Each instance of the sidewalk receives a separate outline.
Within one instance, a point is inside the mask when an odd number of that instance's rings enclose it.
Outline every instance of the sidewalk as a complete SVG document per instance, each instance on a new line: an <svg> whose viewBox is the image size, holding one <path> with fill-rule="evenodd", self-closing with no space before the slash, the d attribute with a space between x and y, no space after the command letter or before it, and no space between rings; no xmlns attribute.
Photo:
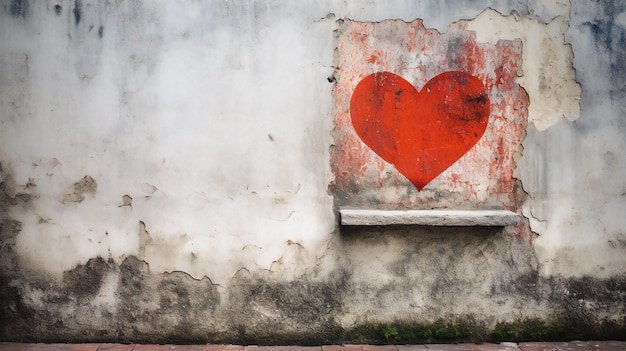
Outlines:
<svg viewBox="0 0 626 351"><path fill-rule="evenodd" d="M415 350L444 351L626 351L626 341L573 341L569 342L544 342L485 344L437 344L415 345L349 345L341 346L337 345L315 346L249 346L227 345L151 345L129 344L34 344L12 343L0 343L0 351L124 351L164 351L168 350L185 351L410 351Z"/></svg>

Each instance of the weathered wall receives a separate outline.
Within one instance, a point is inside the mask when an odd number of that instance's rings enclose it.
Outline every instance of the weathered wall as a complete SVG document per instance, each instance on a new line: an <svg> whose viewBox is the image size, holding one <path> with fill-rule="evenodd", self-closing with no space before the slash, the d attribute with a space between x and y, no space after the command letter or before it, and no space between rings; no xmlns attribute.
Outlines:
<svg viewBox="0 0 626 351"><path fill-rule="evenodd" d="M626 174L624 102L626 6L618 2L556 1L349 1L173 1L1 0L0 9L0 340L117 341L192 341L258 343L383 342L591 337L623 338L626 333ZM389 34L389 26L420 28L443 40L461 36L493 60L471 72L491 88L490 102L498 101L499 128L488 128L475 150L419 192L392 167L358 144L345 120L347 100L358 79L381 68L405 75L419 89L439 70L470 69L451 61L456 49L441 50L422 76L414 70L398 71L393 60L365 63L357 57L369 46L341 49L351 29L361 26ZM337 208L346 205L368 208L463 208L502 207L524 214L523 224L507 228L342 227L337 224ZM370 45L401 58L408 46L383 39ZM505 87L489 85L503 59L511 59ZM504 150L507 159L490 168L480 166ZM353 183L340 172L354 173L359 164L367 170ZM508 140L505 149L491 149L497 140ZM353 156L349 142L366 151Z"/></svg>

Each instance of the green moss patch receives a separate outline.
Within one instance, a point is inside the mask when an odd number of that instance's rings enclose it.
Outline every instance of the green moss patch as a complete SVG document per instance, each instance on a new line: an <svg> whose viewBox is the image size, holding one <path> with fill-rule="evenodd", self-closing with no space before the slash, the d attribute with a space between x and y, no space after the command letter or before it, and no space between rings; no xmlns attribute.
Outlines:
<svg viewBox="0 0 626 351"><path fill-rule="evenodd" d="M450 322L441 320L431 324L414 323L410 322L390 323L381 323L363 324L345 332L344 339L346 343L396 344L421 343L452 342L472 342L484 339L487 334L485 329L478 324L461 321Z"/></svg>

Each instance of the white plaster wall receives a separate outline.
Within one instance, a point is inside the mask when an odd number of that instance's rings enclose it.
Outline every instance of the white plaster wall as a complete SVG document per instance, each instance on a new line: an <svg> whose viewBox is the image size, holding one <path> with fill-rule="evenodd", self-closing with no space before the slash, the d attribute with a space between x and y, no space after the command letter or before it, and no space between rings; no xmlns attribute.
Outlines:
<svg viewBox="0 0 626 351"><path fill-rule="evenodd" d="M325 253L326 245L336 228L332 198L328 195L330 131L332 127L332 84L326 79L332 75L335 19L347 17L362 21L423 18L426 26L444 31L451 22L476 17L489 6L501 13L532 18L532 31L566 30L569 18L558 19L558 26L542 25L568 13L538 1L455 1L453 6L443 1L285 1L281 2L181 1L83 1L80 23L72 11L75 1L30 1L26 16L4 16L0 22L0 156L5 168L11 170L16 193L29 193L35 198L26 206L12 206L10 216L23 223L16 248L23 264L55 276L98 255L120 261L128 255L139 256L155 271L185 271L197 278L207 276L216 284L226 284L238 270L270 270L286 281L308 273ZM583 82L582 115L575 125L561 117L575 119L576 106L541 125L542 133L531 128L518 175L533 198L528 205L538 237L535 244L545 274L616 274L624 269L624 172L623 103L603 96L614 89L606 83L612 71L591 69L601 54L581 26L569 30L566 40L572 42L577 79ZM97 182L97 190L78 203L67 197L86 174ZM596 14L580 4L574 7L576 24ZM132 197L132 206L124 206L124 195ZM53 7L59 3L63 9L58 16Z"/></svg>
<svg viewBox="0 0 626 351"><path fill-rule="evenodd" d="M313 249L333 230L332 200L326 193L328 167L327 156L331 87L325 78L332 73L332 20L320 19L327 14L309 4L310 13L294 6L225 2L127 2L121 3L85 2L78 26L72 11L75 3L67 1L58 17L51 8L56 2L30 2L29 19L13 18L1 22L5 54L4 61L2 147L3 157L13 169L16 186L25 188L30 178L37 198L27 211L17 207L12 215L23 224L17 247L23 260L56 275L96 255L122 260L126 255L140 255L140 220L145 224L151 240L143 253L154 271L184 270L197 277L208 276L220 284L240 268L267 269L289 251L289 239ZM97 191L79 203L62 203L63 198L85 174L97 181ZM132 206L123 206L123 195L132 197ZM103 37L96 33L102 25Z"/></svg>
<svg viewBox="0 0 626 351"><path fill-rule="evenodd" d="M17 189L37 197L28 209L12 208L12 216L23 223L17 246L22 260L36 268L57 275L97 255L121 260L128 255L142 256L155 271L183 270L198 278L206 274L217 283L225 283L238 269L271 269L272 263L289 254L294 241L307 248L307 255L290 274L296 274L318 256L335 225L331 198L327 193L332 101L328 78L332 73L335 18L348 17L373 21L388 18L426 18L426 24L445 30L450 21L473 16L484 7L466 4L449 13L436 2L416 4L407 0L385 5L368 2L264 2L132 1L119 3L83 1L78 24L74 10L76 2L30 1L26 16L7 18L0 23L3 47L1 156L13 171ZM97 182L97 190L79 203L63 203L63 199L86 174ZM140 235L140 220L150 235L148 244ZM124 206L123 195L132 197L132 206ZM56 4L62 7L58 16L53 8Z"/></svg>

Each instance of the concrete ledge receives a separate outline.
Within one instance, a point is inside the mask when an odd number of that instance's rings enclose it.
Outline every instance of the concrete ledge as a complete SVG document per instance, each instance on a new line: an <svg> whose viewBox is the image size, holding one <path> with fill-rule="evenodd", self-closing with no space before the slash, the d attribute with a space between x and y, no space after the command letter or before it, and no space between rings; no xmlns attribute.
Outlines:
<svg viewBox="0 0 626 351"><path fill-rule="evenodd" d="M436 226L506 226L518 224L520 217L517 213L506 210L383 210L351 209L343 208L339 210L342 225L357 225L362 226L385 225L413 225Z"/></svg>

